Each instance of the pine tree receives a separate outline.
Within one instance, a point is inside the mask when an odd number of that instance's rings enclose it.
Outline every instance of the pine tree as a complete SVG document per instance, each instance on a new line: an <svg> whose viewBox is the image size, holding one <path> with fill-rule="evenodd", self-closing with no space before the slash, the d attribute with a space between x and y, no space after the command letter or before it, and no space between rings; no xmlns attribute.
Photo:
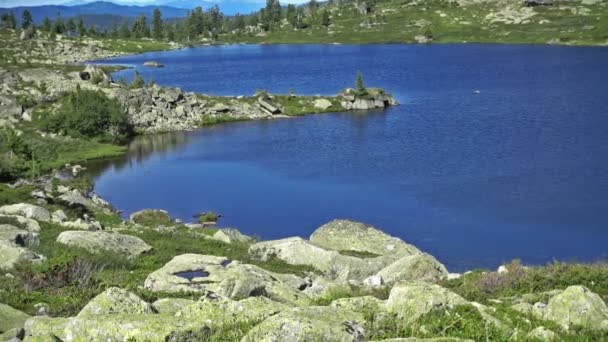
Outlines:
<svg viewBox="0 0 608 342"><path fill-rule="evenodd" d="M66 22L65 27L67 32L73 33L76 29L76 25L73 19L74 18L69 18Z"/></svg>
<svg viewBox="0 0 608 342"><path fill-rule="evenodd" d="M22 16L22 29L26 29L32 27L33 23L33 20L32 15L30 11L26 9L23 13Z"/></svg>
<svg viewBox="0 0 608 342"><path fill-rule="evenodd" d="M53 32L57 34L61 34L65 32L65 25L63 19L59 13L53 25Z"/></svg>
<svg viewBox="0 0 608 342"><path fill-rule="evenodd" d="M163 37L163 30L164 32L163 25L164 27L161 10L157 8L154 10L153 17L153 23L152 34L153 38L158 39L162 39Z"/></svg>
<svg viewBox="0 0 608 342"><path fill-rule="evenodd" d="M292 25L293 28L296 28L297 20L296 8L294 4L289 4L287 8L286 14L286 18L288 22Z"/></svg>
<svg viewBox="0 0 608 342"><path fill-rule="evenodd" d="M120 37L124 39L129 38L131 34L129 27L128 21L126 18L122 21L119 33Z"/></svg>
<svg viewBox="0 0 608 342"><path fill-rule="evenodd" d="M324 9L322 13L322 17L321 22L322 25L327 28L331 23L330 20L330 15L328 10L326 9Z"/></svg>

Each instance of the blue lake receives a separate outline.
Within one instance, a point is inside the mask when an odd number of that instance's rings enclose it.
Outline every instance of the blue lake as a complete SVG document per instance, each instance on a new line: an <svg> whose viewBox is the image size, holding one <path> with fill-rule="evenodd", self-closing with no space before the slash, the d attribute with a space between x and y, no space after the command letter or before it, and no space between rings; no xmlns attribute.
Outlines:
<svg viewBox="0 0 608 342"><path fill-rule="evenodd" d="M239 45L199 48L116 58L108 62L135 66L147 80L192 91L221 95L252 95L258 88L280 93L331 94L354 84L357 69L362 71L368 86L383 87L394 94L403 105L384 111L316 115L286 120L224 124L197 131L140 137L131 144L128 156L96 166L96 191L127 214L143 208L166 208L176 217L190 221L197 212L212 210L224 214L221 223L267 239L298 235L306 237L325 222L335 218L349 218L370 223L433 254L455 272L478 267L493 268L516 257L527 263L542 264L555 260L592 261L608 257L608 48L494 45L372 45L350 46L322 45ZM167 65L163 69L143 68L143 61L155 60ZM114 78L132 78L135 69L119 71Z"/></svg>

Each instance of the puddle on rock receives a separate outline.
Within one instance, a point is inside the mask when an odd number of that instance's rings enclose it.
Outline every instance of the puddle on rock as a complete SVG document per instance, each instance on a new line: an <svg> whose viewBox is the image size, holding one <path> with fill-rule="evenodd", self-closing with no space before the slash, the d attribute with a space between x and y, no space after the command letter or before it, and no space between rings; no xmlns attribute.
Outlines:
<svg viewBox="0 0 608 342"><path fill-rule="evenodd" d="M192 271L188 271L176 273L173 275L180 277L190 280L191 280L195 278L201 278L208 277L210 273L202 270L196 270Z"/></svg>

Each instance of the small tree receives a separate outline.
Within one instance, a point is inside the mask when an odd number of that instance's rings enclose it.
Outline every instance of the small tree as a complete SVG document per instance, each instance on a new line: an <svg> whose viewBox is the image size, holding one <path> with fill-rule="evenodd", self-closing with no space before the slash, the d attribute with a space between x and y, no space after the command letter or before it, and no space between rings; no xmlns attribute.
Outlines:
<svg viewBox="0 0 608 342"><path fill-rule="evenodd" d="M366 88L364 84L363 76L360 70L359 72L358 70L357 75L356 84L356 88L357 94L362 96L367 94L367 92Z"/></svg>

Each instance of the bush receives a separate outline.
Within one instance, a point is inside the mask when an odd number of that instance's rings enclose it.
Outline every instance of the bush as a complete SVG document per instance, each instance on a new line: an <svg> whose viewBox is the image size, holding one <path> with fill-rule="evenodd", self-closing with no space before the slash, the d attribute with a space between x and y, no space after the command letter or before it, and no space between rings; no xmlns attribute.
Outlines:
<svg viewBox="0 0 608 342"><path fill-rule="evenodd" d="M145 81L139 72L136 71L135 77L130 87L133 89L137 89L142 88L146 85Z"/></svg>
<svg viewBox="0 0 608 342"><path fill-rule="evenodd" d="M102 92L89 90L78 90L67 96L59 113L49 118L46 124L46 129L51 131L60 132L62 131L74 136L93 137L98 137L111 142L122 142L132 134L132 129L128 121L127 114L117 101L107 98Z"/></svg>

